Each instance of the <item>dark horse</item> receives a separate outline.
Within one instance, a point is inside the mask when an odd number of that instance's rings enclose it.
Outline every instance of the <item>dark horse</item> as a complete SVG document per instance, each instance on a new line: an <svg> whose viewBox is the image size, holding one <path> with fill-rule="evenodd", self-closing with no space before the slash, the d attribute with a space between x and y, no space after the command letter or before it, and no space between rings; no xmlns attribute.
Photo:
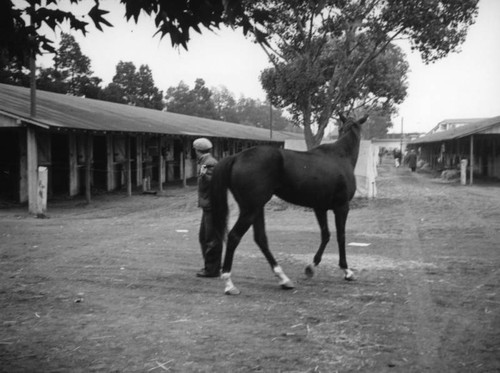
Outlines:
<svg viewBox="0 0 500 373"><path fill-rule="evenodd" d="M327 210L334 211L339 253L339 265L344 271L346 280L353 279L353 273L348 268L345 251L345 227L349 209L349 202L353 198L356 188L354 169L357 161L359 150L361 126L366 120L366 116L358 121L339 115L343 124L339 140L334 143L321 145L305 152L292 151L269 146L257 146L221 160L214 169L211 185L212 210L216 232L219 238L223 238L227 229L228 211L227 190L230 190L239 206L239 217L227 237L227 246L222 271L226 294L240 294L231 279L231 270L235 250L244 234L253 225L254 239L271 266L275 275L280 279L279 284L284 288L294 288L293 284L280 267L270 251L265 230L264 207L274 194L284 200L297 205L313 208L321 230L321 242L313 261L314 267L320 263L324 250L330 238L327 217ZM313 265L308 265L305 272L309 276L313 275Z"/></svg>

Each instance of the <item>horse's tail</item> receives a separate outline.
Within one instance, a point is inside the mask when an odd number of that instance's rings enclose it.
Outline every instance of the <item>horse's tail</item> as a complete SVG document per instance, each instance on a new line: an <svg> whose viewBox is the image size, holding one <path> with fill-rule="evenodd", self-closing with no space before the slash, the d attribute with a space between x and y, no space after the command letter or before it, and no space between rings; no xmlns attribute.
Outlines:
<svg viewBox="0 0 500 373"><path fill-rule="evenodd" d="M214 228L214 232L217 238L222 241L226 238L229 211L227 193L229 186L231 173L235 157L228 157L221 160L216 166L213 171L211 182L210 194L212 215Z"/></svg>

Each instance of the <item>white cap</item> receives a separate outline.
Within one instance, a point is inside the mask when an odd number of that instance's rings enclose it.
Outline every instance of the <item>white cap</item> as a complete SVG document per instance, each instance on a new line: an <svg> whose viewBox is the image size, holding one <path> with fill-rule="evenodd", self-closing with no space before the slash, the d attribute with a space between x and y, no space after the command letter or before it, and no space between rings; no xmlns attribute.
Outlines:
<svg viewBox="0 0 500 373"><path fill-rule="evenodd" d="M203 151L212 149L212 144L209 139L203 138L197 138L193 143L193 147L197 150Z"/></svg>

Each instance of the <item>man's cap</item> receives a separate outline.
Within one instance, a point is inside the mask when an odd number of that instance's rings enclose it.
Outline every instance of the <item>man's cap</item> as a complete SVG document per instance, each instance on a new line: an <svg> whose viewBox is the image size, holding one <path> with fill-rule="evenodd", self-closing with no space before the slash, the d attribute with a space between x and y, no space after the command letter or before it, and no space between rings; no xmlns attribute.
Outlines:
<svg viewBox="0 0 500 373"><path fill-rule="evenodd" d="M212 149L212 144L209 139L203 138L197 138L193 143L193 147L197 150L203 151L207 150Z"/></svg>

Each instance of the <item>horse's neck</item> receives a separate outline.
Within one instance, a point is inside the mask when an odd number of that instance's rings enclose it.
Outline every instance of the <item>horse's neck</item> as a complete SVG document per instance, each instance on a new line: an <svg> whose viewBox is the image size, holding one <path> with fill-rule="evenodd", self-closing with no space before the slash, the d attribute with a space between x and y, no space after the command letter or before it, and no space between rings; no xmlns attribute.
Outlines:
<svg viewBox="0 0 500 373"><path fill-rule="evenodd" d="M359 152L361 135L360 134L360 130L356 129L351 129L348 133L343 136L334 144L337 152L344 156L346 156L350 161L354 169L357 162Z"/></svg>

